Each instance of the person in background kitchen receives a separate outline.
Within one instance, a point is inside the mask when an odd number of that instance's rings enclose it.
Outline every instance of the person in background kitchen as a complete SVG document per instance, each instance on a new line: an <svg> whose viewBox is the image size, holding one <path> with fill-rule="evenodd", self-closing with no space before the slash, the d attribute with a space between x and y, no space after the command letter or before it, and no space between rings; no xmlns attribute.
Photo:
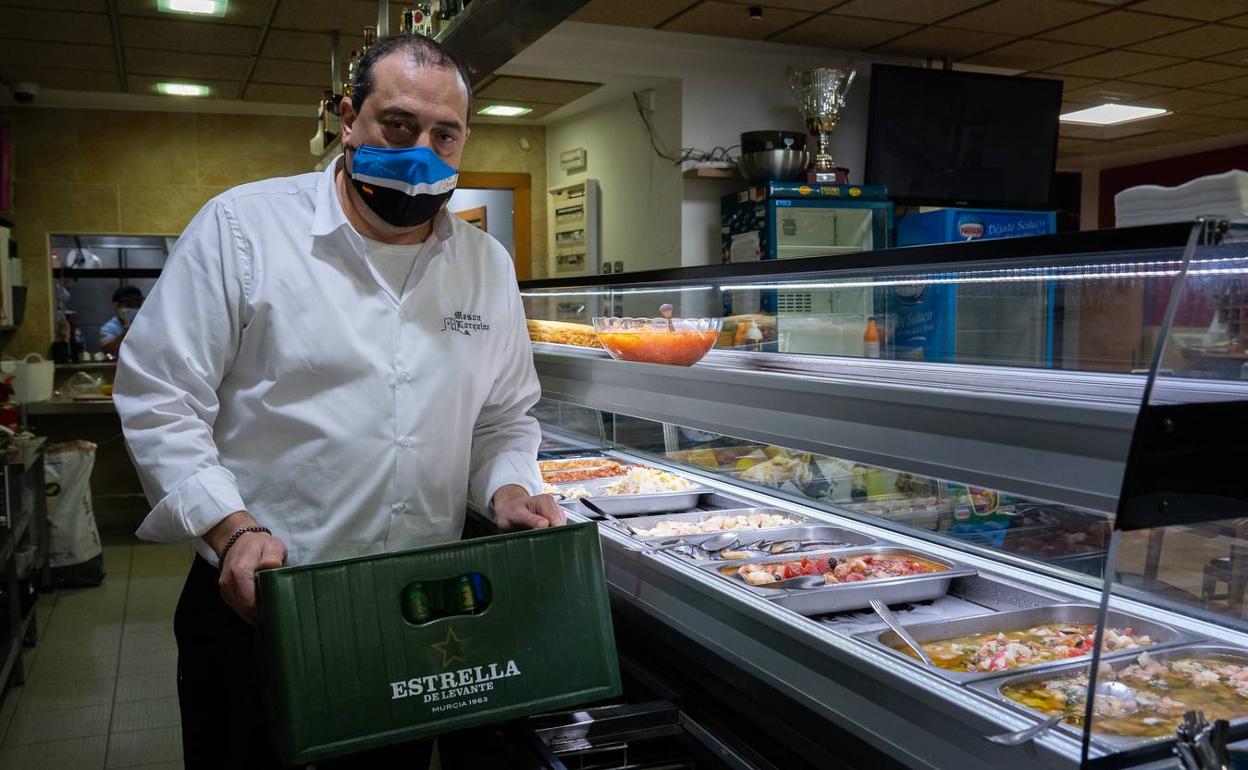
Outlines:
<svg viewBox="0 0 1248 770"><path fill-rule="evenodd" d="M115 357L118 353L122 342L144 300L143 292L136 287L127 285L115 290L112 299L117 311L100 327L100 347L103 352Z"/></svg>
<svg viewBox="0 0 1248 770"><path fill-rule="evenodd" d="M258 570L416 547L460 538L468 498L504 530L564 524L563 513L542 488L536 460L540 431L527 412L540 395L511 258L499 243L446 211L466 142L472 94L468 81L452 55L427 37L401 36L377 41L359 64L351 96L341 102L343 153L325 171L245 184L211 199L187 226L123 344L113 396L151 508L136 535L155 542L190 541L197 553L174 616L185 768L278 768L266 727L253 624L259 620L255 574ZM350 767L419 766L424 744L403 746L402 760L352 757Z"/></svg>

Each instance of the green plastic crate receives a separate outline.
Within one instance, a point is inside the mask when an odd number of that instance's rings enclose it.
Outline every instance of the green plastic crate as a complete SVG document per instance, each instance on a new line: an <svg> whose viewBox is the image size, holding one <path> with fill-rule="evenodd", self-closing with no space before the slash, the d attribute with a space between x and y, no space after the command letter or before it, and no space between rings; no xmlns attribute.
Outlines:
<svg viewBox="0 0 1248 770"><path fill-rule="evenodd" d="M575 525L496 536L400 552L258 573L269 712L279 750L286 763L310 762L617 696L621 690L610 610L596 525ZM444 617L424 625L412 625L403 617L401 591L413 581L437 581L472 572L482 572L492 587L491 603L482 614Z"/></svg>

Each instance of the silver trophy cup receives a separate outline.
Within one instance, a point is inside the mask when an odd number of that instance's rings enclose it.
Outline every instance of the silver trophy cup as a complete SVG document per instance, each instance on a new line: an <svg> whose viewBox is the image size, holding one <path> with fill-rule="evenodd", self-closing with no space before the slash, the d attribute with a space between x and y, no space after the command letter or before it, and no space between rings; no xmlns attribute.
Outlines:
<svg viewBox="0 0 1248 770"><path fill-rule="evenodd" d="M816 138L816 152L807 176L810 182L846 182L829 152L829 139L832 130L836 127L845 104L845 98L857 72L850 68L820 68L798 71L789 66L787 70L788 82L798 100L800 110L809 133Z"/></svg>

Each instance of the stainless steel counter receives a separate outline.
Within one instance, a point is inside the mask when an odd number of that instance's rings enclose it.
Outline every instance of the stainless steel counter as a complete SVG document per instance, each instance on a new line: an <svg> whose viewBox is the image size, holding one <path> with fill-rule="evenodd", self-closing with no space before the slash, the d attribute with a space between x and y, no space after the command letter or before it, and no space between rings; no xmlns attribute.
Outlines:
<svg viewBox="0 0 1248 770"><path fill-rule="evenodd" d="M885 629L883 623L866 611L805 618L728 582L676 555L637 552L641 543L611 525L600 525L609 585L615 601L626 603L732 667L766 680L802 709L855 736L907 766L931 768L1073 768L1079 765L1079 739L1056 730L1025 746L1009 748L985 741L983 737L1035 725L1034 717L860 638L862 632ZM914 609L910 622L950 619L1076 601L1094 604L1098 593L1089 587L905 535L850 518L771 497L682 467L679 471L744 504L785 509L884 541L891 541L975 566L980 576L955 580L949 595ZM1224 643L1248 645L1248 636L1127 599L1115 599L1113 609L1179 628L1188 636L1215 636ZM610 452L623 460L641 460L625 453Z"/></svg>

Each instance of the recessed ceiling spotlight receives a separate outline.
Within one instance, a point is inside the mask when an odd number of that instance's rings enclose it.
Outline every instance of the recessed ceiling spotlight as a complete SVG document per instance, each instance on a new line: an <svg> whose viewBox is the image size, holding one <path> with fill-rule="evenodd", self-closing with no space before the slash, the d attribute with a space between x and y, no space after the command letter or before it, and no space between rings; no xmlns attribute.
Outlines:
<svg viewBox="0 0 1248 770"><path fill-rule="evenodd" d="M756 22L761 21L763 16L763 9L759 6L751 6L748 10L750 20Z"/></svg>

